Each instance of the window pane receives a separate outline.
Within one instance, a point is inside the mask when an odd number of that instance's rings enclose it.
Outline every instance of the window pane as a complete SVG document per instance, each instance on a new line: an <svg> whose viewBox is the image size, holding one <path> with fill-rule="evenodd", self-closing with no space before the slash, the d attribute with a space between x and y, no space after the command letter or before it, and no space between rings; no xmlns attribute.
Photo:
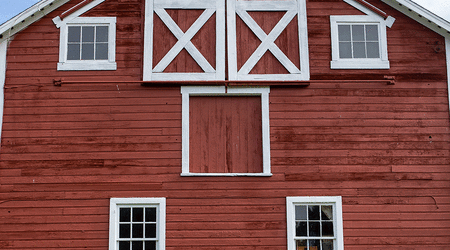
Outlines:
<svg viewBox="0 0 450 250"><path fill-rule="evenodd" d="M88 42L93 43L94 41L94 26L86 26L82 27L82 41L83 43Z"/></svg>
<svg viewBox="0 0 450 250"><path fill-rule="evenodd" d="M108 42L108 26L97 26L96 29L96 42Z"/></svg>
<svg viewBox="0 0 450 250"><path fill-rule="evenodd" d="M379 43L377 42L368 42L367 45L367 58L380 58Z"/></svg>
<svg viewBox="0 0 450 250"><path fill-rule="evenodd" d="M309 240L309 250L320 250L320 240Z"/></svg>
<svg viewBox="0 0 450 250"><path fill-rule="evenodd" d="M93 60L94 58L94 44L83 44L82 47L82 55L81 59L84 60Z"/></svg>
<svg viewBox="0 0 450 250"><path fill-rule="evenodd" d="M350 25L338 25L338 33L339 41L351 41Z"/></svg>
<svg viewBox="0 0 450 250"><path fill-rule="evenodd" d="M364 25L352 25L352 33L353 41L365 41L364 36Z"/></svg>
<svg viewBox="0 0 450 250"><path fill-rule="evenodd" d="M129 224L120 224L119 227L119 238L130 238L131 229Z"/></svg>
<svg viewBox="0 0 450 250"><path fill-rule="evenodd" d="M365 43L363 42L356 42L354 43L353 44L353 58L366 58L365 47Z"/></svg>
<svg viewBox="0 0 450 250"><path fill-rule="evenodd" d="M298 240L297 243L297 250L302 250L307 249L307 240Z"/></svg>
<svg viewBox="0 0 450 250"><path fill-rule="evenodd" d="M333 213L332 206L323 206L321 207L322 211L322 220L333 220Z"/></svg>
<svg viewBox="0 0 450 250"><path fill-rule="evenodd" d="M320 220L320 206L308 206L308 219L311 220Z"/></svg>
<svg viewBox="0 0 450 250"><path fill-rule="evenodd" d="M366 41L378 41L378 26L376 25L366 25Z"/></svg>
<svg viewBox="0 0 450 250"><path fill-rule="evenodd" d="M76 42L80 42L81 31L81 27L79 26L69 26L68 29L68 41L69 43Z"/></svg>
<svg viewBox="0 0 450 250"><path fill-rule="evenodd" d="M334 235L333 222L322 222L322 236L329 237L335 236Z"/></svg>
<svg viewBox="0 0 450 250"><path fill-rule="evenodd" d="M132 244L132 250L143 250L143 242L141 241L133 241Z"/></svg>
<svg viewBox="0 0 450 250"><path fill-rule="evenodd" d="M95 57L96 60L107 60L108 58L108 44L106 43L102 43L100 44L96 44Z"/></svg>
<svg viewBox="0 0 450 250"><path fill-rule="evenodd" d="M307 217L306 206L296 206L295 209L295 220L307 220Z"/></svg>
<svg viewBox="0 0 450 250"><path fill-rule="evenodd" d="M143 224L133 224L132 227L132 238L143 238Z"/></svg>
<svg viewBox="0 0 450 250"><path fill-rule="evenodd" d="M130 242L128 241L120 241L119 244L119 250L130 250Z"/></svg>
<svg viewBox="0 0 450 250"><path fill-rule="evenodd" d="M130 222L130 217L131 209L129 208L120 208L120 216L119 221L122 222Z"/></svg>
<svg viewBox="0 0 450 250"><path fill-rule="evenodd" d="M339 57L342 58L352 58L352 55L351 42L339 42Z"/></svg>
<svg viewBox="0 0 450 250"><path fill-rule="evenodd" d="M296 236L307 236L307 222L296 222Z"/></svg>
<svg viewBox="0 0 450 250"><path fill-rule="evenodd" d="M156 222L156 208L145 208L145 221L148 222Z"/></svg>
<svg viewBox="0 0 450 250"><path fill-rule="evenodd" d="M145 244L145 250L156 250L156 242L154 241L146 241Z"/></svg>
<svg viewBox="0 0 450 250"><path fill-rule="evenodd" d="M320 236L320 222L309 222L309 236Z"/></svg>
<svg viewBox="0 0 450 250"><path fill-rule="evenodd" d="M143 208L133 208L133 222L143 222Z"/></svg>
<svg viewBox="0 0 450 250"><path fill-rule="evenodd" d="M145 227L145 238L156 238L156 224L146 224Z"/></svg>
<svg viewBox="0 0 450 250"><path fill-rule="evenodd" d="M67 59L68 60L80 60L80 45L78 44L68 44Z"/></svg>
<svg viewBox="0 0 450 250"><path fill-rule="evenodd" d="M333 247L333 240L323 240L322 243L322 250L331 250L335 249Z"/></svg>

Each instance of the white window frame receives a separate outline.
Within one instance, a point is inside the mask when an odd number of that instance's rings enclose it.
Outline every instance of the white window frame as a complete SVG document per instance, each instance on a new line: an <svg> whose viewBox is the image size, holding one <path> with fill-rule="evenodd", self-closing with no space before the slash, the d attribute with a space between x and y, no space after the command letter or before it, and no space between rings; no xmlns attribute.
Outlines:
<svg viewBox="0 0 450 250"><path fill-rule="evenodd" d="M178 0L145 0L145 17L144 46L143 81L193 81L218 80L225 80L225 0L198 0L194 1ZM192 37L194 37L197 32L215 13L216 17L216 38L215 42L216 46L216 68L214 69L198 50L190 41ZM154 12L158 15L178 40L177 42L157 65L153 65L153 24ZM164 73L165 68L173 61L182 49L186 49L189 53L205 72L200 73ZM164 10L168 8L177 9L205 9L201 16L197 19L185 34Z"/></svg>
<svg viewBox="0 0 450 250"><path fill-rule="evenodd" d="M124 206L128 207L139 206L153 206L157 208L157 237L156 250L165 250L166 214L166 198L110 198L110 218L109 241L109 250L118 250L119 229L119 207Z"/></svg>
<svg viewBox="0 0 450 250"><path fill-rule="evenodd" d="M344 250L343 233L342 201L342 196L320 196L318 197L286 197L287 221L287 240L288 250L296 250L296 241L301 237L296 237L295 208L296 205L333 205L334 230L335 234L334 238L334 250Z"/></svg>
<svg viewBox="0 0 450 250"><path fill-rule="evenodd" d="M386 20L378 16L360 15L355 15L353 16L330 16L331 34L332 56L331 69L389 69L390 65L388 57L386 27L387 25ZM380 58L349 58L341 59L339 55L338 24L355 25L356 24L369 25L377 25L379 34Z"/></svg>
<svg viewBox="0 0 450 250"><path fill-rule="evenodd" d="M264 0L266 1L247 1L227 0L227 21L228 55L228 64L229 80L310 80L308 37L306 6L305 0L274 1ZM239 71L237 68L237 52L236 29L236 13L246 24L261 41L261 44L245 63ZM276 46L275 42L278 37L295 16L297 16L298 22L298 26L300 62L300 68L299 70L282 51ZM267 35L246 11L287 11L283 17L268 35ZM290 74L250 74L251 70L259 61L265 53L272 53L287 70Z"/></svg>
<svg viewBox="0 0 450 250"><path fill-rule="evenodd" d="M182 171L181 176L272 176L271 172L270 157L270 136L269 113L269 99L270 87L238 87L212 86L181 86L182 102ZM189 169L189 127L189 97L192 96L261 96L262 124L262 143L263 165L263 173L191 173Z"/></svg>
<svg viewBox="0 0 450 250"><path fill-rule="evenodd" d="M59 62L56 70L64 71L77 70L117 70L117 65L115 61L116 39L116 17L76 17L67 22L62 23L60 27L60 47ZM71 26L109 26L108 37L108 60L67 60L68 34L68 27Z"/></svg>

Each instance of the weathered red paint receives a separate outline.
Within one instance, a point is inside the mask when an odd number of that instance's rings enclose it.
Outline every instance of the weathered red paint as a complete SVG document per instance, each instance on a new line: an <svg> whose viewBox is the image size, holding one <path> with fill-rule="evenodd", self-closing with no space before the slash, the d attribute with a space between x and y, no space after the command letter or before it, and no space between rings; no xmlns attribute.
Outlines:
<svg viewBox="0 0 450 250"><path fill-rule="evenodd" d="M270 96L271 154L272 177L200 177L181 177L181 89L172 85L150 88L142 86L143 0L107 0L84 16L117 16L117 71L62 72L55 69L58 61L59 31L50 20L81 1L72 1L15 36L8 48L5 101L0 160L0 249L107 249L109 224L109 197L167 197L167 250L188 249L263 250L286 249L285 196L317 196L338 195L343 197L345 249L447 249L450 243L450 174L448 98L445 52L436 53L435 47L444 45L443 38L378 1L368 1L397 19L394 26L387 30L390 70L331 70L329 15L356 15L362 13L342 1L307 1L311 74L310 87L271 88ZM383 80L385 75L397 77L394 86ZM61 87L53 85L53 79L62 79ZM269 57L265 65L275 64Z"/></svg>

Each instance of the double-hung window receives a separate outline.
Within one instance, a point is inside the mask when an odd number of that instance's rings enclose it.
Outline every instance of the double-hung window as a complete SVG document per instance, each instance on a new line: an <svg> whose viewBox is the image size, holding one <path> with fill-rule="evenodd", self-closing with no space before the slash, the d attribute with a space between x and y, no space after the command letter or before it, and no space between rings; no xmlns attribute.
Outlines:
<svg viewBox="0 0 450 250"><path fill-rule="evenodd" d="M286 197L287 207L287 218L288 250L343 250L343 241L342 208L342 201L341 197Z"/></svg>
<svg viewBox="0 0 450 250"><path fill-rule="evenodd" d="M388 59L387 48L386 25L386 21L379 16L331 16L332 57L331 68L334 69L387 69L390 67Z"/></svg>
<svg viewBox="0 0 450 250"><path fill-rule="evenodd" d="M110 245L109 250L165 250L165 198L111 198L110 203Z"/></svg>
<svg viewBox="0 0 450 250"><path fill-rule="evenodd" d="M115 61L115 31L116 17L77 17L62 25L60 31L60 56L58 66L58 70L114 70L118 68Z"/></svg>

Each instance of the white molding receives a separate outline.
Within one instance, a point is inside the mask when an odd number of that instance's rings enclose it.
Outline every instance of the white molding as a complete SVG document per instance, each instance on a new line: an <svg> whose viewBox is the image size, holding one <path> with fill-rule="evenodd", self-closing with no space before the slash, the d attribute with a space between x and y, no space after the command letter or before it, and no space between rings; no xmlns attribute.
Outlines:
<svg viewBox="0 0 450 250"><path fill-rule="evenodd" d="M306 5L304 0L292 1L245 1L227 0L228 28L228 68L230 80L309 80L309 64L308 41L306 14ZM256 50L244 64L239 71L236 66L237 62L236 18L236 13L261 41L261 43ZM296 15L298 17L300 60L300 69L282 52L274 42ZM248 11L264 11L266 10L270 11L277 10L282 10L287 12L268 35L267 35L248 13ZM274 75L268 74L250 74L251 71L267 51L270 51L287 70L290 74L278 74Z"/></svg>
<svg viewBox="0 0 450 250"><path fill-rule="evenodd" d="M157 250L165 250L166 228L166 198L110 198L110 212L109 235L109 250L118 250L117 244L118 234L118 206L123 205L143 205L154 206L158 208L157 217L158 234L157 237Z"/></svg>
<svg viewBox="0 0 450 250"><path fill-rule="evenodd" d="M116 17L75 17L77 18L72 18L70 22L64 22L60 28L60 37L59 62L56 69L60 71L79 70L117 70L117 63L115 62L116 52ZM74 26L81 25L79 26L88 25L106 25L109 27L108 32L108 60L67 60L67 51L68 27L73 25Z"/></svg>
<svg viewBox="0 0 450 250"><path fill-rule="evenodd" d="M445 37L450 37L450 22L447 21L440 17L425 9L421 6L409 0L381 0L381 1L397 10L428 28L441 35Z"/></svg>
<svg viewBox="0 0 450 250"><path fill-rule="evenodd" d="M271 177L272 175L272 173L267 173L269 174L263 173L218 173L182 173L181 176L184 177Z"/></svg>
<svg viewBox="0 0 450 250"><path fill-rule="evenodd" d="M447 71L447 79L448 87L447 85L448 90L449 106L449 113L450 111L450 38L448 37L446 37L445 40L446 59Z"/></svg>
<svg viewBox="0 0 450 250"><path fill-rule="evenodd" d="M143 81L165 80L186 81L223 80L225 80L225 0L216 0L212 1L206 0L191 1L177 0L146 0L146 6L144 40L144 54ZM214 41L216 45L216 69L213 68L207 60L192 43L191 40L203 26L215 13L216 15L216 38ZM155 12L178 40L175 44L157 65L153 65L153 22ZM163 73L166 68L176 57L184 48L199 65L205 73ZM189 29L184 33L168 14L165 9L203 9L205 10Z"/></svg>
<svg viewBox="0 0 450 250"><path fill-rule="evenodd" d="M378 16L358 15L340 15L336 16L330 16L331 37L332 53L331 69L390 69L390 64L388 59L387 38L385 20ZM380 58L351 58L341 59L339 55L338 26L338 24L374 24L378 25L378 29Z"/></svg>
<svg viewBox="0 0 450 250"><path fill-rule="evenodd" d="M1 143L2 131L3 120L4 106L4 89L6 78L6 64L7 48L8 42L7 40L0 43L0 141Z"/></svg>
<svg viewBox="0 0 450 250"><path fill-rule="evenodd" d="M33 23L39 20L54 10L58 8L70 0L42 0L16 16L0 26L0 34L4 36L0 39L0 43L8 39L17 33L26 28Z"/></svg>
<svg viewBox="0 0 450 250"><path fill-rule="evenodd" d="M182 172L181 176L271 176L270 147L270 130L269 107L269 99L270 87L230 87L226 88L225 86L181 86L182 102ZM197 173L190 173L189 166L189 110L189 97L192 96L253 96L251 95L261 96L262 128L262 143L263 147L262 151L263 155L263 173L213 173L209 174Z"/></svg>
<svg viewBox="0 0 450 250"><path fill-rule="evenodd" d="M346 3L354 7L360 11L368 15L375 17L382 17L380 14L368 8L362 4L354 0L344 0ZM386 20L385 24L390 28L392 27L396 19L393 17L392 16L388 16L385 20ZM361 1L363 1L368 5L377 10L385 15L387 15L386 13L378 8L367 2L363 0Z"/></svg>
<svg viewBox="0 0 450 250"><path fill-rule="evenodd" d="M58 16L53 19L52 20L56 26L58 28L62 27L61 26L71 22L74 18L76 18L95 7L101 3L105 1L106 0L95 0L84 6L78 10L65 17L63 20ZM70 9L65 12L72 10ZM75 8L76 6L72 7Z"/></svg>
<svg viewBox="0 0 450 250"><path fill-rule="evenodd" d="M334 218L335 226L334 224L335 232L336 242L335 250L344 250L343 229L342 202L342 196L320 196L316 197L286 197L287 237L287 250L296 250L295 241L295 231L296 233L295 224L295 205L324 204L332 204L334 207Z"/></svg>

